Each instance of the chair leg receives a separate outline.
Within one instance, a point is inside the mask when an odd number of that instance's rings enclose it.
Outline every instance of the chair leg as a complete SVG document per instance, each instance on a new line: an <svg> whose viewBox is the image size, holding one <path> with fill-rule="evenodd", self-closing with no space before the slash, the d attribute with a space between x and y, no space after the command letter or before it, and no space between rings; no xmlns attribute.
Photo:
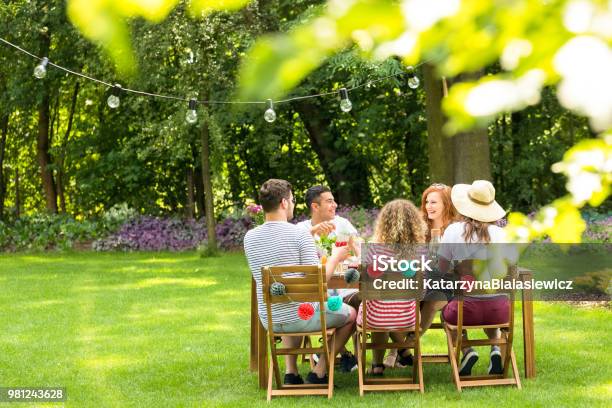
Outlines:
<svg viewBox="0 0 612 408"><path fill-rule="evenodd" d="M516 382L517 387L519 390L522 389L521 384L520 378L520 374L518 370L515 354L513 349L510 349L510 354L512 367L514 378Z"/></svg>
<svg viewBox="0 0 612 408"><path fill-rule="evenodd" d="M424 381L423 376L422 357L420 345L417 345L416 350L416 363L418 366L418 373L419 389L420 393L424 393Z"/></svg>
<svg viewBox="0 0 612 408"><path fill-rule="evenodd" d="M278 364L278 355L277 357L276 352L274 349L274 352L272 352L270 357L271 363L270 367L273 367L274 375L276 380L277 388L277 389L281 389L283 388L283 384L281 380L280 371Z"/></svg>
<svg viewBox="0 0 612 408"><path fill-rule="evenodd" d="M361 337L365 333L361 333L358 337L356 352L358 361L358 370L359 392L362 398L364 394L364 387L365 365L364 356L362 352L362 348Z"/></svg>
<svg viewBox="0 0 612 408"><path fill-rule="evenodd" d="M446 333L449 359L450 361L453 380L456 385L458 391L460 392L462 391L460 378L459 376L458 363L457 361L451 334L448 328L445 327L445 331Z"/></svg>
<svg viewBox="0 0 612 408"><path fill-rule="evenodd" d="M336 336L335 331L331 338L331 346L329 350L329 355L327 359L328 369L328 399L331 399L333 395L334 379L334 374L335 358L334 360L335 352L335 346Z"/></svg>
<svg viewBox="0 0 612 408"><path fill-rule="evenodd" d="M270 358L270 364L268 372L268 378L267 397L267 401L270 402L272 398L272 386L273 376L274 366L275 366L273 358Z"/></svg>

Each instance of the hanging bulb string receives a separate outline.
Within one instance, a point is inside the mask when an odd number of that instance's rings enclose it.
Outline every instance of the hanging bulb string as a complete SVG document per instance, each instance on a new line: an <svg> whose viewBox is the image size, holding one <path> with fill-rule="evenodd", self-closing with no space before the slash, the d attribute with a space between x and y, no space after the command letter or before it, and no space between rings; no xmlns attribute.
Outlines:
<svg viewBox="0 0 612 408"><path fill-rule="evenodd" d="M116 85L80 72L66 68L47 59L48 66L52 66L67 73L92 81L110 88L112 88ZM179 96L149 92L128 88L122 88L122 92L131 93L138 95L186 102L190 102L190 98ZM340 94L340 89L337 90L314 94L292 97L275 101L274 104L289 103L289 102ZM349 92L355 90L384 81L391 78L404 76L410 74L410 72L401 72L396 74L392 74L379 78L365 81L367 82L345 89ZM266 105L268 101L231 101L209 100L197 100L197 104L206 104L211 105L216 104L220 105L249 104ZM33 58L42 62L45 57L40 57L9 41L0 36L0 42L5 44ZM422 62L406 69L412 68L412 73L417 68L434 60L430 59Z"/></svg>

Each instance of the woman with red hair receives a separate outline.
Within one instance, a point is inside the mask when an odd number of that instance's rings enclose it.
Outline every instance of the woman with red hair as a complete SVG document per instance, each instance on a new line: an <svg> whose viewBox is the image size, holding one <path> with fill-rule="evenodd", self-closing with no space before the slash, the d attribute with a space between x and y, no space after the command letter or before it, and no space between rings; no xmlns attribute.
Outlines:
<svg viewBox="0 0 612 408"><path fill-rule="evenodd" d="M421 211L428 226L427 240L430 241L432 236L431 231L435 229L439 229L439 236L441 237L448 225L455 221L457 214L456 210L451 201L451 187L438 183L434 183L423 192L421 202Z"/></svg>

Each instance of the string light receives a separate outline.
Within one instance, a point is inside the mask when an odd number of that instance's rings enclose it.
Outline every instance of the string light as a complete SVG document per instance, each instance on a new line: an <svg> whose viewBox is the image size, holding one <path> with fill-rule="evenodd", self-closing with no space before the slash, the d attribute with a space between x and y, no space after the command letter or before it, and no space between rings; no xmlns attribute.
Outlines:
<svg viewBox="0 0 612 408"><path fill-rule="evenodd" d="M120 84L116 84L112 87L111 94L107 99L107 103L110 108L115 109L120 106L120 100L119 95L122 89L122 88Z"/></svg>
<svg viewBox="0 0 612 408"><path fill-rule="evenodd" d="M408 66L407 81L408 87L412 89L416 89L420 86L420 81L415 72L414 67L410 66L409 68Z"/></svg>
<svg viewBox="0 0 612 408"><path fill-rule="evenodd" d="M340 106L341 110L344 112L349 112L352 108L352 104L348 97L348 92L346 88L341 88L339 91L341 99Z"/></svg>
<svg viewBox="0 0 612 408"><path fill-rule="evenodd" d="M34 77L41 79L46 76L46 66L50 65L69 74L74 75L105 86L112 88L112 94L107 98L107 103L112 109L117 108L120 104L119 94L123 92L132 93L142 96L146 96L179 101L189 102L191 107L191 99L187 99L183 97L171 95L159 94L127 88L123 88L118 84L113 84L64 67L49 61L47 57L42 58L0 37L0 42L11 47L40 61L34 70ZM432 60L426 60L413 67L408 67L408 73L399 73L389 75L375 79L370 79L362 84L354 86L350 88L343 88L339 90L315 94L291 97L286 99L276 101L275 104L285 103L340 94L341 100L340 105L342 112L349 112L352 108L352 104L348 97L348 92L361 88L369 89L375 86L376 83L382 82L390 78L407 75L407 80L408 86L412 89L418 88L420 81L414 72L415 68L423 64L432 62ZM249 104L267 104L267 109L264 114L264 119L270 123L275 121L277 116L274 110L274 104L270 98L266 102L258 101L229 101L207 100L196 100L196 104L199 103L210 105L218 104L222 105ZM190 118L185 117L190 124L191 117L195 116L197 121L197 112L193 109L189 109L188 114ZM191 62L191 52L188 62Z"/></svg>
<svg viewBox="0 0 612 408"><path fill-rule="evenodd" d="M273 101L270 99L267 100L267 105L268 107L264 114L264 118L267 122L271 123L275 121L276 119L276 114L273 107Z"/></svg>
<svg viewBox="0 0 612 408"><path fill-rule="evenodd" d="M193 124L197 122L197 117L196 106L197 102L196 99L190 99L189 101L188 110L186 114L186 121L191 124Z"/></svg>
<svg viewBox="0 0 612 408"><path fill-rule="evenodd" d="M39 64L35 67L34 72L34 76L39 79L42 79L46 77L46 73L47 73L46 67L49 61L47 57L44 57Z"/></svg>

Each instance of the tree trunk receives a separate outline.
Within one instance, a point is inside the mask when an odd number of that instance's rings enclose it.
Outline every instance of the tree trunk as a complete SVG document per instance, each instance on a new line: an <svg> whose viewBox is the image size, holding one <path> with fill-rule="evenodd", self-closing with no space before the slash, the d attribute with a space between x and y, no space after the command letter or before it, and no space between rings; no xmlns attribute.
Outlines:
<svg viewBox="0 0 612 408"><path fill-rule="evenodd" d="M337 143L340 136L333 133L331 129L331 120L322 114L322 109L313 102L305 100L293 105L294 109L298 112L307 131L312 147L319 158L319 162L327 179L331 184L330 188L334 191L338 202L345 205L358 205L367 206L372 202L368 181L370 172L364 159L357 156L347 148L345 143ZM343 163L343 167L337 167L341 158Z"/></svg>
<svg viewBox="0 0 612 408"><path fill-rule="evenodd" d="M65 175L65 166L67 145L71 131L76 105L80 84L76 80L73 92L69 114L67 127L62 140L60 157L58 159L57 189L59 197L61 212L66 214L65 185L64 181Z"/></svg>
<svg viewBox="0 0 612 408"><path fill-rule="evenodd" d="M8 130L9 114L5 112L0 118L0 221L4 220L4 207L6 192L6 186L4 173L3 168L6 146L6 142Z"/></svg>
<svg viewBox="0 0 612 408"><path fill-rule="evenodd" d="M20 206L21 202L20 195L20 184L19 173L19 169L18 166L15 170L15 214L16 218L20 218Z"/></svg>
<svg viewBox="0 0 612 408"><path fill-rule="evenodd" d="M194 188L194 175L193 168L189 165L186 169L187 196L186 204L185 209L185 216L189 219L193 219L195 214Z"/></svg>
<svg viewBox="0 0 612 408"><path fill-rule="evenodd" d="M41 91L42 97L38 109L37 155L38 163L40 168L42 184L45 196L47 210L53 213L57 213L57 198L55 184L52 170L50 167L52 163L51 157L49 153L50 141L49 129L50 125L49 108L50 98L47 80L41 84ZM50 35L43 35L41 43L41 55L48 55L50 42Z"/></svg>
<svg viewBox="0 0 612 408"><path fill-rule="evenodd" d="M205 216L204 193L203 179L201 171L201 154L196 148L195 144L191 144L192 155L193 159L193 172L194 176L195 198L195 204L196 216L199 220Z"/></svg>
<svg viewBox="0 0 612 408"><path fill-rule="evenodd" d="M216 225L214 215L214 209L212 185L211 178L210 159L209 136L209 130L208 121L201 125L201 150L202 172L202 176L204 191L205 212L208 237L208 248L213 251L217 249L216 232Z"/></svg>
<svg viewBox="0 0 612 408"><path fill-rule="evenodd" d="M426 98L426 108L430 175L432 182L439 183L452 184L454 180L453 171L454 173L453 150L453 140L444 135L443 130L445 119L442 109L442 100L444 96L444 91L445 85L443 80L436 75L434 67L426 63L423 68L424 86Z"/></svg>
<svg viewBox="0 0 612 408"><path fill-rule="evenodd" d="M457 133L452 139L453 173L453 184L462 183L470 184L475 180L488 180L492 182L490 158L490 148L488 136L488 130L486 127L482 129L476 129L469 131ZM482 72L462 75L457 79L458 81L471 80L476 80L482 76Z"/></svg>
<svg viewBox="0 0 612 408"><path fill-rule="evenodd" d="M491 175L490 155L488 133L487 128L456 134L453 139L454 184L463 183L470 184L475 180L492 180Z"/></svg>

